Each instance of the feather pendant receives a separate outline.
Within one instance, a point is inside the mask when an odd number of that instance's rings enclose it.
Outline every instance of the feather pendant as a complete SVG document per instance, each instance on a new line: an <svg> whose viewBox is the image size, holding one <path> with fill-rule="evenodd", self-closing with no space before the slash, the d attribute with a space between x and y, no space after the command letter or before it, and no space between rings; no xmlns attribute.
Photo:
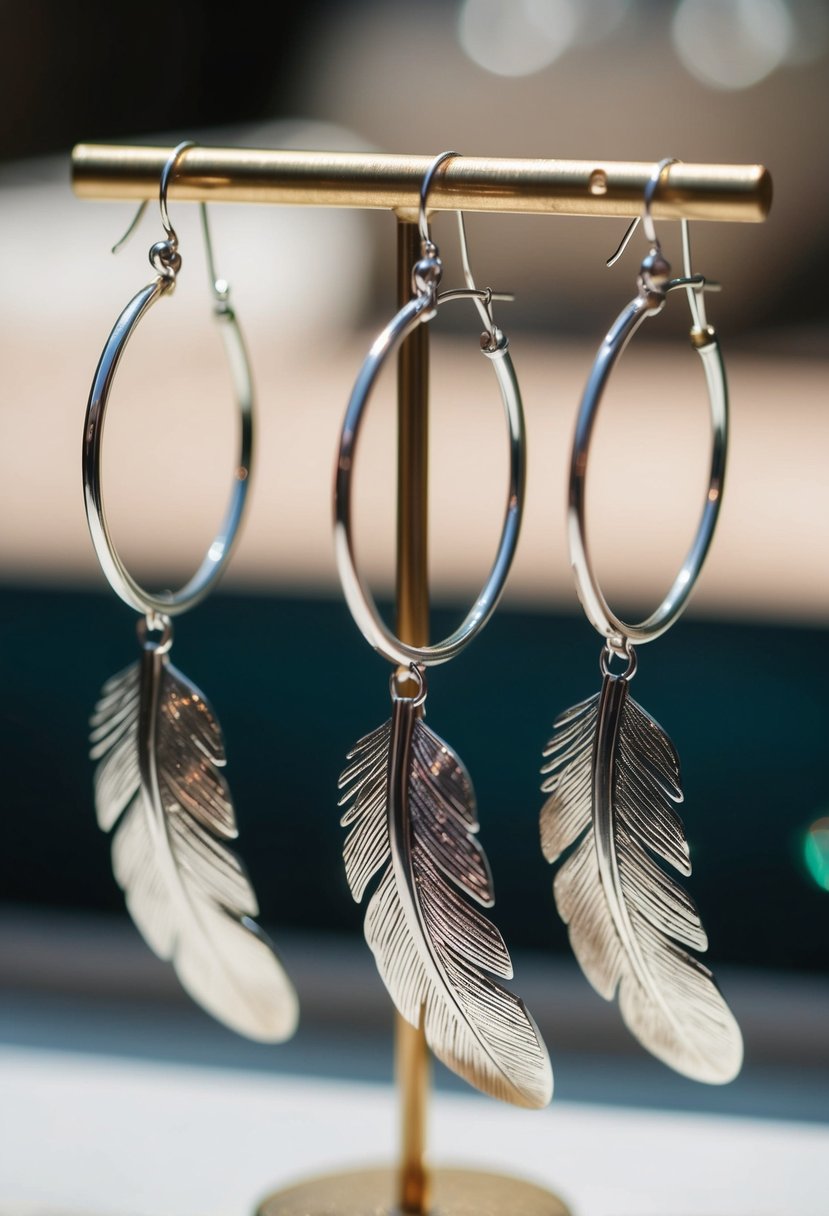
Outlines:
<svg viewBox="0 0 829 1216"><path fill-rule="evenodd" d="M116 828L112 842L113 869L131 915L150 948L162 959L171 961L183 987L209 1013L235 1031L261 1042L283 1041L294 1032L298 1015L297 996L268 938L252 919L258 912L256 898L241 862L223 842L237 836L234 808L221 770L226 761L219 724L201 692L173 667L160 647L145 646L141 660L110 679L104 686L91 721L91 758L98 761L95 777L95 800L99 826L106 832Z"/></svg>
<svg viewBox="0 0 829 1216"><path fill-rule="evenodd" d="M371 880L380 877L366 909L365 934L384 982L400 1014L416 1027L422 1016L427 1042L437 1057L474 1086L495 1097L528 1108L546 1106L552 1095L552 1073L547 1053L534 1022L520 999L489 977L510 978L513 970L506 946L497 928L472 905L490 907L494 902L490 869L478 841L475 799L469 776L457 755L424 724L413 699L394 699L392 719L358 742L348 758L352 762L340 777L342 826L349 829L344 848L346 874L354 900L360 902Z"/></svg>
<svg viewBox="0 0 829 1216"><path fill-rule="evenodd" d="M678 1072L707 1083L724 1083L734 1078L742 1065L742 1034L708 970L687 949L706 950L708 941L693 901L658 861L686 876L691 873L688 847L675 806L683 800L678 759L672 742L630 695L625 677L605 675L600 693L566 711L556 720L554 737L546 749L543 789L549 796L541 811L541 844L545 858L552 863L574 846L553 882L557 909L568 928L571 945L588 980L605 999L617 997L624 1023L643 1046Z"/></svg>

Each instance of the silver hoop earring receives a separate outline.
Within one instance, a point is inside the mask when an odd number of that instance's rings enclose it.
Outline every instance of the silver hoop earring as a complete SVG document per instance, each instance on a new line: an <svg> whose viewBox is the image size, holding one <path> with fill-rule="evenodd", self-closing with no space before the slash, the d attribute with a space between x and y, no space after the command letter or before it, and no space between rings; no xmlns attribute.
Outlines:
<svg viewBox="0 0 829 1216"><path fill-rule="evenodd" d="M668 159L658 164L646 190L642 223L650 248L641 265L637 294L615 321L598 352L580 406L571 461L568 519L570 553L579 596L589 621L606 640L600 663L603 679L600 693L560 714L545 754L543 791L549 795L541 811L541 846L549 863L569 853L556 874L553 893L576 957L590 983L607 1001L617 998L624 1022L644 1047L681 1074L713 1084L732 1080L742 1065L741 1033L709 970L686 950L706 951L707 939L694 903L662 865L688 877L691 872L688 846L675 806L683 801L678 756L668 736L628 693L638 663L634 647L664 634L684 609L708 551L720 507L727 449L727 389L718 340L705 315L703 292L710 284L691 272L687 221L682 222L684 275L674 279L656 236L650 207ZM668 594L652 614L638 623L626 622L609 607L590 560L585 526L585 477L593 427L610 373L625 347L644 321L661 313L670 291L685 288L692 318L691 343L702 361L710 407L712 446L708 493L693 543ZM634 221L609 265L622 253L638 221ZM614 657L626 664L618 675L610 670Z"/></svg>
<svg viewBox="0 0 829 1216"><path fill-rule="evenodd" d="M297 1019L297 997L268 938L251 918L258 914L257 900L242 864L224 842L238 835L230 790L221 771L226 762L221 730L211 707L200 690L169 662L173 618L205 597L225 567L241 523L249 479L253 434L253 391L247 355L229 298L229 286L215 275L205 206L200 208L216 316L224 339L240 413L240 452L229 505L222 527L195 575L178 591L155 594L132 578L115 547L105 516L101 471L104 419L113 381L126 345L143 316L159 299L172 293L181 264L177 238L168 216L167 191L182 156L193 144L187 141L176 148L164 166L160 183L160 210L166 238L152 246L149 258L158 276L132 299L116 322L96 370L86 412L83 443L83 481L87 521L100 566L116 594L142 616L137 625L142 657L104 685L91 722L91 758L96 761L95 800L99 827L107 832L115 828L112 843L113 870L134 922L153 952L173 965L184 988L207 1011L235 1031L260 1041L280 1041L292 1035ZM134 229L144 210L143 205L117 249Z"/></svg>
<svg viewBox="0 0 829 1216"><path fill-rule="evenodd" d="M433 161L422 183L420 206L421 256L412 270L413 296L376 339L358 376L346 412L340 445L335 491L335 543L340 576L348 605L360 630L377 652L416 681L417 692L405 696L394 673L391 678L392 717L357 743L340 778L342 826L349 829L344 846L345 873L355 901L360 902L370 884L377 880L366 910L365 935L387 989L400 1014L416 1027L422 1022L430 1048L449 1067L483 1092L525 1107L543 1107L552 1095L552 1071L536 1026L521 1001L491 977L511 978L511 960L499 931L473 905L490 908L494 902L490 869L477 837L476 797L462 760L423 722L427 667L446 662L460 652L484 626L498 602L516 546L523 499L525 455L522 407L506 339L492 319L492 293L476 288L464 253L467 287L439 294L442 264L428 227L426 209L429 187L439 166L456 153L444 153ZM455 299L473 299L486 327L480 346L495 370L508 425L510 450L510 484L499 549L487 582L461 626L450 636L431 646L410 646L388 629L357 570L353 544L351 487L361 420L379 372L390 355L417 326L432 321L441 305ZM466 235L459 215L462 244Z"/></svg>

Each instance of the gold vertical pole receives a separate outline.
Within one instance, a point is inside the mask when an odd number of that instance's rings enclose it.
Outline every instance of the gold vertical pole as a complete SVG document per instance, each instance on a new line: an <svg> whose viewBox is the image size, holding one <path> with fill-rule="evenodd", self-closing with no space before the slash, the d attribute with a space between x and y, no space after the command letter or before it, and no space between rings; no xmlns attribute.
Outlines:
<svg viewBox="0 0 829 1216"><path fill-rule="evenodd" d="M403 641L417 646L428 643L429 621L428 564L428 325L419 325L399 350L397 374L398 416L397 549L396 594L397 633ZM421 1216L429 1210L429 1178L425 1163L426 1122L429 1084L429 1057L422 1023L417 1029L399 1014L395 1015L395 1070L400 1098L401 1144L397 1196L400 1211L407 1216ZM397 283L398 307L411 298L411 270L420 253L418 225L405 221L397 222Z"/></svg>
<svg viewBox="0 0 829 1216"><path fill-rule="evenodd" d="M429 325L419 325L402 344L399 352L397 374L398 410L397 570L397 631L402 640L412 645L422 646L428 643L429 619L427 492L428 488L428 377ZM412 294L411 278L412 268L420 255L420 238L417 224L400 220L397 226L397 280L398 308L408 303Z"/></svg>

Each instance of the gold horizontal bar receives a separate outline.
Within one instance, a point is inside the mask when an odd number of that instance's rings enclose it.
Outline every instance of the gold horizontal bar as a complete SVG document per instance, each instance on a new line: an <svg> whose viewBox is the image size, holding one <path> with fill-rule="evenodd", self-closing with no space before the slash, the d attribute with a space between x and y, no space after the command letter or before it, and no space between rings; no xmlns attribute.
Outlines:
<svg viewBox="0 0 829 1216"><path fill-rule="evenodd" d="M182 156L169 194L182 200L389 209L406 219L415 218L420 184L433 157L366 153L235 149L195 146ZM429 209L595 216L632 217L641 213L644 188L653 171L654 162L630 162L484 158L459 156L439 171L429 195ZM762 222L769 212L772 196L771 176L763 166L675 163L667 169L651 210L656 218L746 222ZM148 199L157 196L160 175L171 148L78 144L72 155L73 185L78 196L99 199Z"/></svg>

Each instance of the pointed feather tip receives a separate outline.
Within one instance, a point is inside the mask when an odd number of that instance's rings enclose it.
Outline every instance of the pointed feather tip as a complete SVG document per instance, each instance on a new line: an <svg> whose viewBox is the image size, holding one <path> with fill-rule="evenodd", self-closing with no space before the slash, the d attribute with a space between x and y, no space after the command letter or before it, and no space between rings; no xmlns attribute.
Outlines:
<svg viewBox="0 0 829 1216"><path fill-rule="evenodd" d="M518 1003L537 1041L543 1062L533 1090L529 1101L520 1104L526 1109L543 1109L551 1103L554 1091L554 1076L551 1061L543 1038L535 1020L527 1008L523 999L518 997Z"/></svg>
<svg viewBox="0 0 829 1216"><path fill-rule="evenodd" d="M554 1091L554 1079L552 1065L538 1027L522 999L518 998L516 1003L524 1015L535 1037L539 1051L539 1067L531 1082L523 1086L501 1073L489 1076L472 1062L460 1059L440 1049L439 1045L433 1043L427 1030L427 1045L436 1057L448 1068L484 1095L525 1110L541 1110L550 1105ZM416 1029L420 1024L398 1009L406 1021Z"/></svg>
<svg viewBox="0 0 829 1216"><path fill-rule="evenodd" d="M710 1003L717 1020L715 1033L703 1043L695 1042L689 1030L682 1036L679 1052L676 1041L664 1044L658 1040L642 1044L670 1068L694 1081L711 1085L723 1085L732 1082L740 1073L744 1058L744 1043L740 1028L710 970L700 962L698 967L705 975L710 985ZM638 1035L629 1022L623 1010L623 1020L637 1039Z"/></svg>
<svg viewBox="0 0 829 1216"><path fill-rule="evenodd" d="M253 1041L268 1044L284 1042L295 1033L299 1018L299 1004L296 992L268 935L250 917L244 916L237 920L228 916L227 930L234 934L247 932L247 949L253 953L241 984L234 985L234 974L222 968L221 981L216 984L211 983L211 975L202 958L176 954L173 959L174 968L183 988L216 1020L234 1032ZM236 961L244 965L244 949L236 950Z"/></svg>
<svg viewBox="0 0 829 1216"><path fill-rule="evenodd" d="M192 988L179 977L185 992L215 1020L231 1031L254 1042L272 1045L279 1044L292 1038L298 1026L299 1014L298 998L291 988L290 997L284 990L268 1009L264 1004L261 1009L245 1011L239 1016L229 1016L219 1008L211 1008L197 988Z"/></svg>
<svg viewBox="0 0 829 1216"><path fill-rule="evenodd" d="M735 1080L741 1071L744 1058L744 1045L741 1033L736 1021L732 1018L729 1038L726 1046L719 1058L700 1055L688 1060L677 1059L668 1052L660 1053L653 1044L641 1044L674 1071L693 1081L710 1085L725 1085Z"/></svg>

